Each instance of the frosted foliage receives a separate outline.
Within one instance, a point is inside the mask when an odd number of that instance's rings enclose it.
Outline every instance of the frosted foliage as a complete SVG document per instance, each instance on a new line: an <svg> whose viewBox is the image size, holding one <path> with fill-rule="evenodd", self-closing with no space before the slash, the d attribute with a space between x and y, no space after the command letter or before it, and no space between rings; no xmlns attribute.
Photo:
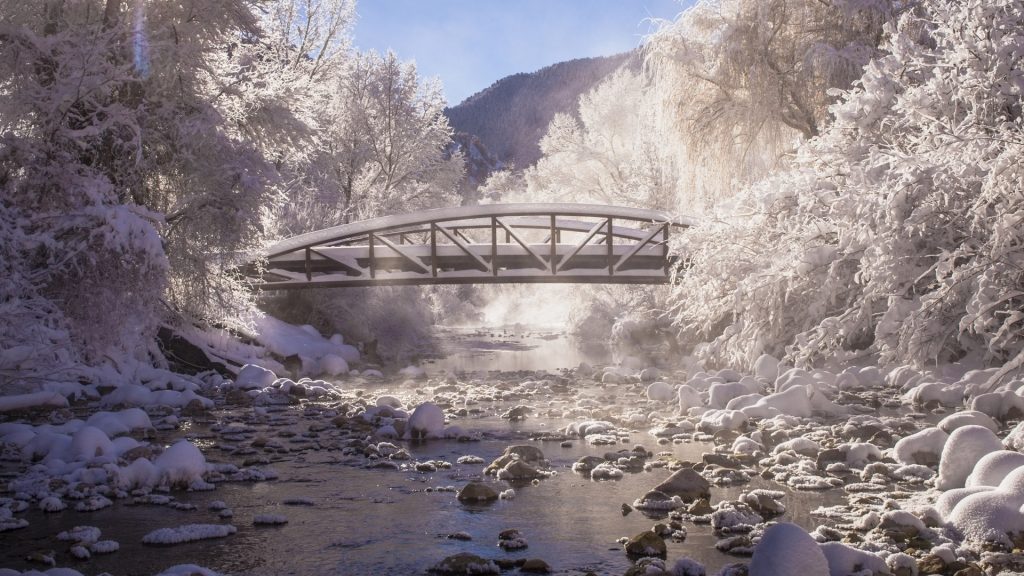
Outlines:
<svg viewBox="0 0 1024 576"><path fill-rule="evenodd" d="M266 210L274 204L271 169L256 143L239 138L243 125L226 123L225 113L237 95L224 89L234 81L223 49L241 36L259 33L249 3L237 0L201 3L53 2L40 9L38 4L1 0L0 5L0 142L0 251L7 294L0 295L5 319L17 318L0 329L0 348L33 346L37 365L50 359L49 374L67 364L130 355L146 359L156 327L169 310L187 316L219 320L238 311L248 298L225 270L238 261L236 254L258 247L264 233ZM20 358L19 379L30 379L33 371ZM20 334L8 332L7 326L21 326Z"/></svg>
<svg viewBox="0 0 1024 576"><path fill-rule="evenodd" d="M1011 0L959 3L927 2L889 28L884 55L867 65L859 82L831 108L835 122L799 149L791 169L743 191L729 216L679 240L675 248L690 258L691 266L676 288L674 314L683 334L709 343L701 352L708 359L748 363L762 353L785 354L796 363L866 352L878 353L882 362L918 363L950 360L975 351L1006 367L993 381L1024 363L1021 313L1024 201L1019 185L1024 174L1021 99L1024 75L1019 47L1024 40L1024 4Z"/></svg>
<svg viewBox="0 0 1024 576"><path fill-rule="evenodd" d="M331 91L321 110L324 131L320 135L306 167L291 194L292 200L278 221L283 233L294 234L361 219L451 205L458 202L455 193L463 174L462 157L445 155L444 148L450 143L452 131L443 112L445 104L439 83L419 78L414 62L400 62L393 52L382 55L371 53L354 55L330 85Z"/></svg>
<svg viewBox="0 0 1024 576"><path fill-rule="evenodd" d="M655 90L670 105L664 106L664 123L678 128L670 141L692 168L688 184L702 201L732 195L735 183L749 183L777 167L783 154L792 150L794 141L817 136L826 121L828 105L835 100L828 89L847 88L860 76L861 67L875 54L883 25L892 18L898 2L823 2L816 0L704 0L664 25L645 44L645 63L652 76Z"/></svg>
<svg viewBox="0 0 1024 576"><path fill-rule="evenodd" d="M614 73L591 91L581 96L579 104L579 120L567 114L556 114L540 144L544 157L524 173L528 192L524 198L509 198L513 200L535 200L549 202L576 202L642 206L660 209L672 209L676 199L677 169L668 149L663 147L653 113L654 101L636 73L624 69Z"/></svg>

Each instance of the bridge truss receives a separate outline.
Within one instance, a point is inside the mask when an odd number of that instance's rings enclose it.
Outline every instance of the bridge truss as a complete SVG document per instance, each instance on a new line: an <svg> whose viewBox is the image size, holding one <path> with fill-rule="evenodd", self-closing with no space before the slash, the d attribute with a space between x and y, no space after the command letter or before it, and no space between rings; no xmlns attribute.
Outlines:
<svg viewBox="0 0 1024 576"><path fill-rule="evenodd" d="M391 285L546 283L667 284L674 264L667 247L671 228L693 226L691 219L673 219L661 211L598 205L550 204L501 204L447 208L366 220L303 234L280 242L269 249L263 267L249 266L244 269L254 286L262 290Z"/></svg>

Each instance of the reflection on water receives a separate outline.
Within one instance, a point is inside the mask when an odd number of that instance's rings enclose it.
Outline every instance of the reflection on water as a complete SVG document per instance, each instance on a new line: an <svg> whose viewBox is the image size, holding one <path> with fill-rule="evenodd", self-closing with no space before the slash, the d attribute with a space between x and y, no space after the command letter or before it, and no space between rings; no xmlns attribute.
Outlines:
<svg viewBox="0 0 1024 576"><path fill-rule="evenodd" d="M59 531L83 524L101 527L104 537L120 541L122 550L110 556L96 556L79 567L94 573L151 574L179 562L197 563L225 573L261 575L300 574L420 574L443 557L463 551L487 557L543 558L559 573L592 572L620 576L631 564L615 539L649 529L657 520L636 511L624 517L620 509L669 476L665 469L627 475L623 480L595 482L570 470L571 464L582 456L643 444L654 447L651 437L639 433L619 447L596 447L577 442L570 448L538 442L558 474L537 484L517 484L515 499L481 506L465 506L457 502L455 493L435 488L461 485L480 476L483 464L454 464L460 455L475 454L490 462L514 439L508 437L473 443L435 441L408 446L415 461L446 460L455 466L433 473L371 469L346 465L336 452L310 452L273 464L281 479L271 482L220 485L214 492L176 493L180 501L196 504L197 511L180 511L154 506L129 506L120 501L111 508L86 515L69 511L55 515L29 512L30 528L4 535L0 565L29 568L22 558L27 551L67 547L53 538ZM207 506L213 500L224 500L233 510L238 533L227 538L166 547L142 547L141 536L159 527L222 522ZM685 542L669 542L669 560L686 555L707 565L709 572L738 559L718 553L710 527L689 525ZM842 502L840 493L796 493L787 490L788 517L808 527L815 525L808 512L819 505ZM519 529L530 545L525 551L505 552L496 546L498 532L511 528ZM682 460L697 460L712 444L690 443L661 446ZM779 486L759 478L742 487L715 488L713 501L735 498L742 489ZM279 513L289 518L287 526L253 527L254 514ZM510 431L548 427L542 420L524 428L493 420L483 427ZM314 506L285 506L285 500L308 499ZM446 538L456 531L471 534L471 542ZM62 552L61 566L73 562ZM505 482L494 482L496 489L505 489Z"/></svg>
<svg viewBox="0 0 1024 576"><path fill-rule="evenodd" d="M596 364L609 363L610 353L602 342L585 340L569 335L563 330L518 324L509 326L495 327L484 330L472 328L444 327L437 329L437 337L441 344L443 358L431 361L427 367L431 373L442 370L450 372L524 371L572 369L583 363Z"/></svg>

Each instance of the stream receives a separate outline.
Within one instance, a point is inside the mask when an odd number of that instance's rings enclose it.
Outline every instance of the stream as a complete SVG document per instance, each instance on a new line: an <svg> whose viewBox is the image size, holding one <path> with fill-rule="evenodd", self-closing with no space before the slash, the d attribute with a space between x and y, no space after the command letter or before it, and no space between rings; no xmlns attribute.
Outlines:
<svg viewBox="0 0 1024 576"><path fill-rule="evenodd" d="M263 418L252 417L253 408L228 407L157 437L161 443L185 436L201 447L209 463L258 464L277 473L276 480L219 483L214 491L172 492L176 502L195 505L194 511L116 499L112 507L94 512L65 511L49 515L34 508L20 516L29 521L29 527L0 534L0 566L20 569L41 568L25 559L30 552L54 550L58 565L71 567L86 574L155 574L175 564L193 563L227 574L276 575L422 574L442 558L463 551L489 558L541 558L558 574L622 575L632 563L616 540L648 529L665 517L622 509L671 474L666 468L626 474L621 480L595 481L570 469L579 458L638 446L693 463L714 448L711 442L677 440L661 444L644 429L633 430L615 446L592 446L578 439L565 443L530 439L564 429L572 421L545 413L512 423L500 414L523 401L510 398L483 405L451 423L476 434L478 441L432 440L422 442L394 441L412 456L397 469L367 466L367 461L338 449L327 405L269 407ZM446 357L424 365L431 377L444 371L460 373L460 379L487 378L520 381L539 369L554 372L584 363L608 362L599 349L581 349L574 340L553 331L514 327L488 330L446 329ZM455 490L471 480L482 479L501 491L509 484L482 475L482 469L511 444L532 444L542 449L555 475L536 483L514 483L515 497L483 505L464 505L457 501ZM781 517L810 529L818 524L811 510L846 502L843 491L799 492L756 476L749 484L712 488L712 504L756 487L785 491L786 513ZM710 575L726 564L748 559L719 553L710 526L685 523L688 534L684 541L668 540L668 562L684 555L705 564ZM229 537L170 546L143 546L142 536L162 526L231 522L239 531ZM103 538L120 542L120 551L83 560L74 560L56 534L82 524L101 528ZM409 408L423 391L402 386L404 378L342 383L361 397L394 394ZM618 391L592 382L566 394L553 393L531 399L532 405L566 403L581 397L616 403ZM529 547L508 553L496 545L500 531L517 528ZM259 527L252 522L256 514L281 514L288 524ZM217 433L224 421L246 423L246 432L227 438ZM235 513L230 520L221 519L209 504L221 500ZM275 440L261 450L237 450L258 438ZM447 463L432 470L418 471L415 463ZM456 463L465 455L478 456L484 463ZM5 477L15 474L10 463L4 463ZM470 540L448 538L455 533L469 534Z"/></svg>

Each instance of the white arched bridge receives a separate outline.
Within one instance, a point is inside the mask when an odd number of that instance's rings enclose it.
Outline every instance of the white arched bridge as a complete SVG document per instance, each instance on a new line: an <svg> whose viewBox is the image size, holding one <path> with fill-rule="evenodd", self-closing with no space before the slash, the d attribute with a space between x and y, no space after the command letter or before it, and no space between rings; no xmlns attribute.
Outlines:
<svg viewBox="0 0 1024 576"><path fill-rule="evenodd" d="M445 208L365 220L299 235L279 242L267 251L264 264L243 269L256 288L266 290L387 285L518 283L576 283L667 284L675 264L667 249L671 228L693 226L694 220L675 218L656 210L598 205L544 203L540 204L499 204Z"/></svg>

